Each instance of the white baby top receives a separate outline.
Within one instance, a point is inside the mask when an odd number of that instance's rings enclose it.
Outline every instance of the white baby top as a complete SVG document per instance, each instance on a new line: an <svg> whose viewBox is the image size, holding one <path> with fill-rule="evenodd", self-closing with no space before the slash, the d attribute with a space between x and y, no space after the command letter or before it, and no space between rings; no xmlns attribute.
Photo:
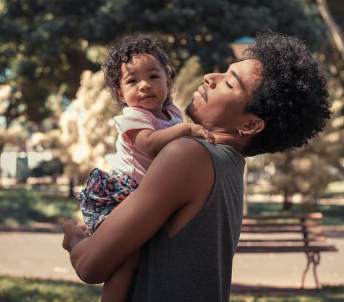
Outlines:
<svg viewBox="0 0 344 302"><path fill-rule="evenodd" d="M150 129L155 131L165 129L183 121L182 112L173 104L164 107L171 118L167 121L161 120L154 116L151 112L141 108L133 107L125 107L123 110L123 114L115 117L115 123L118 134L117 142L116 144L117 152L115 156L114 169L126 174L130 176L140 183L147 170L154 158L150 157L143 153L134 146L126 132L133 129Z"/></svg>

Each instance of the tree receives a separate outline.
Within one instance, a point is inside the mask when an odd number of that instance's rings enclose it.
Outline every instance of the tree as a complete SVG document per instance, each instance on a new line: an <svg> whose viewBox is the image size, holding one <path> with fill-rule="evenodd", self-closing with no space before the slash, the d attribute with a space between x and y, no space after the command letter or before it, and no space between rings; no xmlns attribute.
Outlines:
<svg viewBox="0 0 344 302"><path fill-rule="evenodd" d="M328 39L325 40L320 50L316 55L321 60L328 66L329 72L329 77L328 84L333 113L332 117L324 131L318 138L312 140L306 148L294 151L287 152L283 155L279 154L270 155L266 156L266 161L274 164L276 168L276 173L271 180L276 187L278 192L283 194L284 198L283 209L290 209L293 195L297 193L302 194L304 201L314 203L320 198L328 184L334 180L343 179L344 165L343 166L344 153L343 142L344 120L344 90L343 86L344 82L344 75L341 70L343 70L344 62L341 56L341 45L340 40L343 41L342 35L339 28L334 22L330 9L333 11L340 11L341 4L334 0L328 3L333 6L327 7L325 0L319 0L315 1L305 1L307 5L324 18L329 27L327 34ZM340 24L344 24L343 13L336 16ZM340 41L335 43L335 40Z"/></svg>
<svg viewBox="0 0 344 302"><path fill-rule="evenodd" d="M12 90L12 88L8 85L0 85L0 115L2 118L2 124L0 128L0 155L4 147L5 143L11 136L8 130L11 123L16 119L20 117L25 107L25 104L22 104L20 100L21 98L21 94Z"/></svg>
<svg viewBox="0 0 344 302"><path fill-rule="evenodd" d="M335 22L330 11L327 0L316 0L319 5L319 10L321 15L328 27L333 37L334 42L340 54L343 61L344 61L344 40L339 28Z"/></svg>
<svg viewBox="0 0 344 302"><path fill-rule="evenodd" d="M202 83L203 79L203 75L204 73L202 68L199 62L199 58L197 56L193 56L188 59L180 70L173 85L174 94L173 95L173 101L179 108L184 113L187 106L191 101L193 93L197 90L198 86Z"/></svg>
<svg viewBox="0 0 344 302"><path fill-rule="evenodd" d="M8 84L21 94L21 102L27 106L22 114L26 114L29 120L39 122L50 113L44 105L50 94L62 93L65 97L70 99L74 98L79 83L78 79L82 71L89 68L94 69L99 68L88 58L89 40L94 40L94 31L89 31L94 20L94 13L103 1L91 1L87 2L79 1L33 0L23 0L19 1L3 0L0 5L0 25L1 37L0 60L1 82ZM89 32L93 33L91 38Z"/></svg>
<svg viewBox="0 0 344 302"><path fill-rule="evenodd" d="M21 93L12 89L9 85L0 85L0 155L2 154L4 147L7 142L11 142L13 144L21 145L24 139L27 134L27 130L24 125L26 125L26 119L21 115L25 108L25 104L22 103L21 98ZM1 165L0 167L0 176L1 174ZM0 185L1 188L1 182Z"/></svg>
<svg viewBox="0 0 344 302"><path fill-rule="evenodd" d="M179 71L185 61L194 55L199 56L199 62L204 72L210 72L215 69L222 70L226 68L233 53L229 45L235 39L245 35L254 36L257 31L266 28L302 37L315 49L322 43L324 35L324 27L320 18L315 16L312 10L308 11L301 1L295 0L272 1L268 0L181 0L97 0L91 1L73 0L1 0L0 7L0 83L10 85L12 89L20 94L20 102L16 107L26 109L21 113L27 120L39 123L49 115L55 114L51 106L46 103L57 95L61 101L61 105L65 108L77 92L80 74L85 70L95 71L99 70L99 64L106 54L105 47L111 44L122 34L136 31L156 33L162 37L165 47L169 50L174 67Z"/></svg>
<svg viewBox="0 0 344 302"><path fill-rule="evenodd" d="M341 81L336 77L332 77L329 82L329 88L330 100L333 104L332 108L333 114L331 119L324 130L318 137L311 140L306 148L287 152L283 154L279 154L265 155L266 164L273 163L277 173L271 177L272 184L276 187L277 193L281 193L284 197L283 209L288 210L292 205L292 197L298 193L302 195L304 202L308 203L315 204L323 194L328 184L335 180L343 179L344 175L344 119L343 115L344 111L344 90Z"/></svg>
<svg viewBox="0 0 344 302"><path fill-rule="evenodd" d="M171 1L132 0L128 0L128 15L137 17L132 19L130 29L134 30L159 32L163 34L177 67L181 67L184 61L193 55L198 56L205 72L210 72L217 68L222 69L227 67L227 58L233 55L229 45L233 40L245 35L254 36L258 30L267 28L286 33L299 36L307 41L313 47L319 47L324 36L324 27L318 18L313 18L312 12L308 13L301 1L289 0L276 1L264 0L259 1L253 0L234 0L230 1L220 0L197 0Z"/></svg>
<svg viewBox="0 0 344 302"><path fill-rule="evenodd" d="M325 138L320 138L313 140L307 148L293 151L288 151L283 154L266 155L266 159L268 163L273 163L277 172L272 178L271 183L276 187L277 193L281 193L284 197L283 210L290 210L292 203L292 197L297 193L301 194L304 202L315 204L324 192L327 185L331 182L336 179L337 171L329 163L327 159L328 153L325 147L322 151L318 148L321 144L319 140L325 143Z"/></svg>
<svg viewBox="0 0 344 302"><path fill-rule="evenodd" d="M110 152L115 153L115 144L117 133L114 126L114 121L113 117L118 114L118 110L114 104L108 92L103 89L104 84L103 73L99 72L93 74L89 71L85 71L82 75L81 80L81 84L76 96L67 109L61 116L60 121L61 134L59 140L62 150L61 159L65 164L65 175L69 176L72 196L72 189L75 184L83 183L92 170L96 167L107 170L111 168L105 159L105 155Z"/></svg>
<svg viewBox="0 0 344 302"><path fill-rule="evenodd" d="M0 71L0 82L10 85L22 94L23 101L26 105L26 112L28 119L38 122L50 113L44 105L50 94L63 94L65 100L73 99L77 90L79 77L83 70L95 71L99 69L99 64L104 56L104 46L112 44L121 34L136 31L152 31L160 34L165 41L177 69L181 67L184 61L193 55L199 56L201 65L207 73L215 68L226 68L228 59L232 54L229 44L235 39L244 35L255 35L256 31L267 28L298 35L314 47L320 44L323 38L323 26L311 13L307 13L301 1L239 0L228 1L222 0L186 0L182 1L172 0L96 0L92 1L72 0L59 1L55 0L2 0L0 4Z"/></svg>
<svg viewBox="0 0 344 302"><path fill-rule="evenodd" d="M29 174L30 176L35 177L52 176L56 182L56 178L58 175L62 175L63 171L63 166L59 158L57 157L56 157L49 161L44 161L42 162L37 166L32 169Z"/></svg>

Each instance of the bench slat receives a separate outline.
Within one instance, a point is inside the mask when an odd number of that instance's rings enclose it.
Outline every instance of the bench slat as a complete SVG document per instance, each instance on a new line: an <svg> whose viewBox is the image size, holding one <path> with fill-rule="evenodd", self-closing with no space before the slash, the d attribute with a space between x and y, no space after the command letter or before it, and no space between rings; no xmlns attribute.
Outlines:
<svg viewBox="0 0 344 302"><path fill-rule="evenodd" d="M323 234L323 230L310 229L305 231L301 229L281 228L266 228L252 227L248 228L244 227L246 228L242 228L241 232L244 233L306 233L316 235L321 235Z"/></svg>
<svg viewBox="0 0 344 302"><path fill-rule="evenodd" d="M268 215L264 216L258 215L247 215L243 218L246 219L266 220L268 219L322 219L323 217L322 213L318 212L314 212L314 213L305 214L285 215Z"/></svg>
<svg viewBox="0 0 344 302"><path fill-rule="evenodd" d="M271 215L267 216L251 215L244 217L241 231L242 235L239 241L237 249L237 253L298 253L302 252L307 254L307 264L302 277L301 286L303 289L305 275L309 268L310 264L313 264L313 272L317 288L321 288L321 284L317 280L316 267L319 263L320 257L320 252L334 252L339 250L333 245L327 245L319 243L315 246L315 242L326 241L322 228L322 213L311 213L303 215ZM252 236L252 233L256 235L261 234L261 236Z"/></svg>
<svg viewBox="0 0 344 302"><path fill-rule="evenodd" d="M266 242L272 243L276 242L303 242L315 242L326 241L326 237L322 236L318 237L317 237L305 239L240 239L239 243L244 242L242 243L249 242L255 242L259 243Z"/></svg>
<svg viewBox="0 0 344 302"><path fill-rule="evenodd" d="M250 221L250 222L243 220L242 226L245 227L255 226L268 227L276 227L274 226L282 227L287 227L285 226L292 227L306 227L308 228L321 226L322 224L322 222L318 221L314 221L302 223L287 223L283 222L279 223L270 223L260 222L258 223Z"/></svg>
<svg viewBox="0 0 344 302"><path fill-rule="evenodd" d="M302 246L288 246L284 247L276 246L243 246L239 245L237 248L237 253L284 253L305 252L319 252L338 251L338 250L334 245L320 246L308 246L310 247Z"/></svg>

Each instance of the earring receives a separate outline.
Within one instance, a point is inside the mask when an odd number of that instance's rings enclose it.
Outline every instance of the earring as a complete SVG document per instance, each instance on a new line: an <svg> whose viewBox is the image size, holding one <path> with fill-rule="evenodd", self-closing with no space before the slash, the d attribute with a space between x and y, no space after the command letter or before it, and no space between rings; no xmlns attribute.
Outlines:
<svg viewBox="0 0 344 302"><path fill-rule="evenodd" d="M238 130L239 136L243 136L242 130L240 129Z"/></svg>

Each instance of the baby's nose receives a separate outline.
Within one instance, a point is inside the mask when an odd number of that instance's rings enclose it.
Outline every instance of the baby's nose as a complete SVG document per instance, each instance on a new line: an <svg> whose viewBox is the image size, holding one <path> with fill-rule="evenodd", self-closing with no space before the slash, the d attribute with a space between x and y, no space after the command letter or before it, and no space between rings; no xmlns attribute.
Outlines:
<svg viewBox="0 0 344 302"><path fill-rule="evenodd" d="M143 81L140 82L140 89L146 89L150 88L150 84L148 82L143 80Z"/></svg>

